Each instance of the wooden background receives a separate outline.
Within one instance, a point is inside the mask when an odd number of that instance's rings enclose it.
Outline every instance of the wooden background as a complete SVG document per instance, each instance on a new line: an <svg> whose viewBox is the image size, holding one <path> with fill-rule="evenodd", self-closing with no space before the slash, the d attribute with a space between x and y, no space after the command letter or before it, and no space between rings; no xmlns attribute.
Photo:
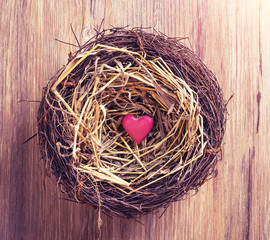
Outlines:
<svg viewBox="0 0 270 240"><path fill-rule="evenodd" d="M139 218L138 221L107 217L102 215L103 222L101 239L150 239L154 240L189 239L270 239L270 136L269 131L270 99L270 4L268 0L227 0L222 1L200 0L193 1L179 0L94 0L90 1L78 0L74 1L44 0L0 0L1 17L0 38L1 47L0 54L0 137L0 239L47 240L69 240L94 239L98 238L97 213L93 208L61 200L62 196L51 180L44 176L44 169L40 157L37 137L23 146L22 142L37 132L36 122L38 102L28 102L41 99L41 92L46 83L67 60L69 51L75 51L73 47L57 42L55 38L69 42L76 43L70 28L71 23L81 43L94 33L93 28L100 24L104 17L104 27L130 25L152 27L172 37L189 37L187 44L195 51L216 75L224 91L224 96L227 100L233 93L235 97L228 103L229 116L222 154L223 160L218 163L218 173L217 177L203 185L198 194L188 200L175 203L160 217L162 211Z"/></svg>

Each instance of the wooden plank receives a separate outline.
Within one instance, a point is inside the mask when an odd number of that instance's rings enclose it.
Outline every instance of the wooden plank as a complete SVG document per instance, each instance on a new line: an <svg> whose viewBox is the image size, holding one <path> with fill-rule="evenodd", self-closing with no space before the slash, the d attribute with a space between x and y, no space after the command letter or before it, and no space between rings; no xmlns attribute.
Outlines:
<svg viewBox="0 0 270 240"><path fill-rule="evenodd" d="M12 60L15 56L13 55L18 51L16 39L18 35L16 27L17 17L17 13L15 9L8 14L1 14L1 19L0 26L1 36L4 36L1 41L1 46L2 66L4 70L0 73L1 84L0 97L1 101L0 106L0 158L1 162L0 173L0 190L1 194L0 201L0 207L1 211L0 220L0 233L2 236L7 238L10 230L10 222L12 207L14 207L13 198L11 202L11 194L10 187L13 186L12 192L16 190L16 186L10 184L10 175L11 161L13 149L17 148L15 142L17 137L14 130L13 131L9 128L12 126L8 120L13 119L18 109L12 98L11 91L14 90L14 98L16 97L17 87L12 80L17 74L17 64L12 65ZM10 6L16 9L16 2L17 1L9 1L9 7L1 0L0 6L3 11L8 12Z"/></svg>
<svg viewBox="0 0 270 240"><path fill-rule="evenodd" d="M228 105L229 115L222 153L223 160L218 163L218 176L202 186L198 194L190 199L172 204L162 216L163 210L132 220L113 218L102 215L102 239L268 239L270 235L270 175L269 146L270 138L268 133L270 112L269 102L270 80L270 39L268 31L270 20L270 6L267 0L211 1L155 0L132 0L127 3L123 0L77 1L30 1L0 1L0 6L2 10L0 26L2 63L0 97L0 158L1 162L0 173L0 239L94 239L98 238L97 219L97 212L91 207L66 201L53 182L45 176L36 138L23 145L24 140L36 133L36 116L38 103L20 100L40 100L42 89L51 76L67 61L69 51L75 51L75 47L57 42L55 38L76 44L70 28L71 23L81 44L94 34L93 28L99 25L104 17L104 27L130 25L152 27L170 36L188 37L185 43L197 53L218 78L226 99L235 94Z"/></svg>

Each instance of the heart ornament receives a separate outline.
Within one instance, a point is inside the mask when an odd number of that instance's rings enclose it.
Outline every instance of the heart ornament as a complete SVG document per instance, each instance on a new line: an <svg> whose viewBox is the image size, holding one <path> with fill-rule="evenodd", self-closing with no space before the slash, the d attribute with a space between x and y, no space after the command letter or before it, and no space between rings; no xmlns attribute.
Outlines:
<svg viewBox="0 0 270 240"><path fill-rule="evenodd" d="M132 114L128 114L123 118L122 123L123 126L126 131L134 141L138 144L142 142L142 141L147 135L151 130L153 126L153 120L151 117L147 116L143 116L138 119L133 115Z"/></svg>

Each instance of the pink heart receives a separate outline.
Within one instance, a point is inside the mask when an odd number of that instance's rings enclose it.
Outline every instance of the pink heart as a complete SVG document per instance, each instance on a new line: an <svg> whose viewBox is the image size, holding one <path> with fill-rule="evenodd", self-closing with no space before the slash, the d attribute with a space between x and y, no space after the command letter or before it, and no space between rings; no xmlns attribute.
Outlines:
<svg viewBox="0 0 270 240"><path fill-rule="evenodd" d="M137 119L134 115L130 114L129 114L125 116L122 121L122 124L124 128L134 141L138 144L145 138L152 128L153 126L153 120L151 117L147 116L142 116L141 118Z"/></svg>

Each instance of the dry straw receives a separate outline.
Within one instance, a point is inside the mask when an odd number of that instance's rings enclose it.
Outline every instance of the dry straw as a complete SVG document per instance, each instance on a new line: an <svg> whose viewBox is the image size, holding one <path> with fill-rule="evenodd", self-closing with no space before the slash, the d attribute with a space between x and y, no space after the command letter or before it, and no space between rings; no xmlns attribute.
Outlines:
<svg viewBox="0 0 270 240"><path fill-rule="evenodd" d="M216 165L217 153L220 149L224 131L225 113L226 111L221 90L214 75L192 51L175 39L169 38L161 34L149 34L139 28L131 30L120 28L101 31L69 58L68 64L48 84L44 92L38 115L39 138L41 150L47 171L55 176L59 186L75 201L94 205L107 214L131 217L149 212L160 207L167 207L171 202L182 199L193 190L197 190L210 177ZM137 116L150 115L154 121L153 128L145 139L137 145L124 130L121 123L126 114L133 114Z"/></svg>

